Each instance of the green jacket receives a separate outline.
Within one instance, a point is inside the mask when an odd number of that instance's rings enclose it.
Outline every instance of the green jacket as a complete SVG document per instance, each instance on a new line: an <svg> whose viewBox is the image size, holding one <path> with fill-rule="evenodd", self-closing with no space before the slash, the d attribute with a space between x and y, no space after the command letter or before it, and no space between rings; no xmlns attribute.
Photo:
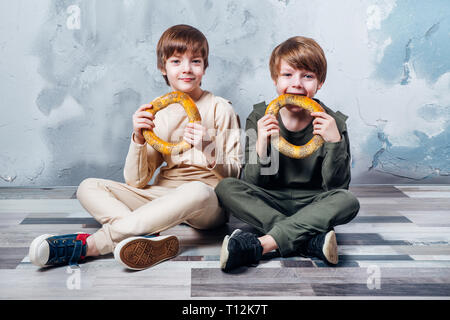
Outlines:
<svg viewBox="0 0 450 320"><path fill-rule="evenodd" d="M342 138L340 142L332 143L325 142L320 148L309 157L302 159L295 159L287 157L279 153L278 163L274 153L269 163L262 163L256 152L257 121L263 117L267 106L265 102L254 105L254 109L246 120L246 131L245 164L243 172L243 180L252 183L266 189L296 189L316 191L328 191L334 189L348 189L351 178L350 169L350 148L349 139L345 122L348 117L340 112L334 112L317 99L313 99L324 108L326 112L334 118ZM280 133L287 141L295 145L305 145L313 136L313 127L312 122L303 130L297 132L287 131L278 113ZM271 145L268 149L268 155L271 155Z"/></svg>

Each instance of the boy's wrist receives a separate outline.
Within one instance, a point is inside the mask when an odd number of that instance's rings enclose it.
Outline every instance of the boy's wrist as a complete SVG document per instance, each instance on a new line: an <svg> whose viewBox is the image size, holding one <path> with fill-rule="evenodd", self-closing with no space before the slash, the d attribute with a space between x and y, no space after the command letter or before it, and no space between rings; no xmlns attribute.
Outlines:
<svg viewBox="0 0 450 320"><path fill-rule="evenodd" d="M271 160L268 150L268 145L266 144L258 144L256 149L258 162L259 164L264 166L269 164Z"/></svg>
<svg viewBox="0 0 450 320"><path fill-rule="evenodd" d="M138 137L135 132L133 132L132 137L133 142L137 144L141 145L145 144L145 140L146 141L144 137Z"/></svg>
<svg viewBox="0 0 450 320"><path fill-rule="evenodd" d="M266 143L262 142L258 139L257 142L256 146L256 150L257 154L260 159L264 159L267 158L267 153L268 145L266 141Z"/></svg>

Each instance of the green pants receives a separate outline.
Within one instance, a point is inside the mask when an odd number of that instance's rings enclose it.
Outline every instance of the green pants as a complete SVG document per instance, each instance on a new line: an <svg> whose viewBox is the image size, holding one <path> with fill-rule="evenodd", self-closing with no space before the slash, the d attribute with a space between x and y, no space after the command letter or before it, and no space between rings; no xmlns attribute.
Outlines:
<svg viewBox="0 0 450 320"><path fill-rule="evenodd" d="M278 245L280 253L283 256L299 253L303 245L313 236L331 230L334 226L348 223L356 216L360 207L359 202L355 196L346 189L337 189L326 192L294 189L268 190L235 178L225 178L216 186L215 191L222 206L234 216L252 226L262 233L272 236Z"/></svg>

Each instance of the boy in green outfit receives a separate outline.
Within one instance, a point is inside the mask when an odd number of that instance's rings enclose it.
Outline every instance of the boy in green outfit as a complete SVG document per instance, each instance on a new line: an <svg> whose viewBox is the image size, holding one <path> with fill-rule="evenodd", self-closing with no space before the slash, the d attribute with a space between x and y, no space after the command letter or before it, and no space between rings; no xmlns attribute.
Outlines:
<svg viewBox="0 0 450 320"><path fill-rule="evenodd" d="M355 196L348 191L350 180L350 151L348 134L345 122L348 117L338 111L334 112L317 99L315 99L327 112L310 112L293 104L281 108L278 115L264 115L267 106L264 102L255 105L246 122L246 137L244 179L226 178L216 186L215 191L222 206L237 218L256 228L261 236L238 229L224 239L221 250L220 263L223 270L228 271L241 266L257 264L264 254L277 249L282 256L297 255L318 257L331 266L339 263L336 236L332 227L350 222L356 215L359 210L359 203ZM327 63L323 50L313 39L297 36L289 39L279 45L273 50L270 60L270 71L278 94L296 94L313 98L326 79ZM292 159L271 148L270 137L280 135L294 145L304 145L315 135L321 135L325 142L315 153L305 159Z"/></svg>

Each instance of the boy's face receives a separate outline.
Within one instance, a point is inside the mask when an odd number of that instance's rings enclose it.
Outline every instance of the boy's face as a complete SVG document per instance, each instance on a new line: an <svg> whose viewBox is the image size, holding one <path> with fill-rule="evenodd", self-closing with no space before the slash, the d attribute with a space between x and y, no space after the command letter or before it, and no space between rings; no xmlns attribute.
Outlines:
<svg viewBox="0 0 450 320"><path fill-rule="evenodd" d="M176 91L181 91L187 93L192 93L199 90L202 78L205 73L204 66L204 61L202 57L194 55L188 51L182 54L174 53L172 56L168 58L165 64L165 70L160 71L167 76L171 88Z"/></svg>
<svg viewBox="0 0 450 320"><path fill-rule="evenodd" d="M286 93L304 95L312 99L316 93L321 87L323 83L319 83L318 79L315 73L304 69L297 69L292 67L285 61L281 58L280 65L280 70L279 74L277 78L274 82L278 96Z"/></svg>

